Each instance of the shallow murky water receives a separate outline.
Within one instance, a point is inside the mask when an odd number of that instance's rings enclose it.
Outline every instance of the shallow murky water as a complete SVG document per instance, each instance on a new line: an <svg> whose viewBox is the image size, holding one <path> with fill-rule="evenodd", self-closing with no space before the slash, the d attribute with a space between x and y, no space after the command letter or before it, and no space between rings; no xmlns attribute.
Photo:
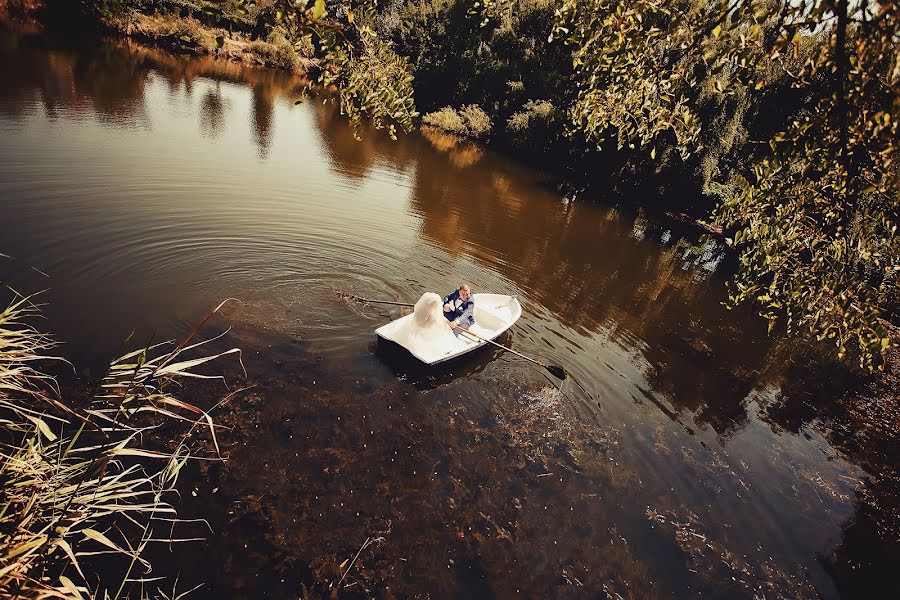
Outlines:
<svg viewBox="0 0 900 600"><path fill-rule="evenodd" d="M251 387L220 413L229 461L185 476L184 514L209 518L208 542L161 553L160 570L180 573L184 587L207 580L199 596L287 597L339 588L348 596L524 597L750 595L835 597L848 594L837 572L878 561L878 536L869 536L871 555L847 547L866 474L827 437L815 412L798 411L811 387L818 396L845 392L825 368L809 369L812 352L790 352L765 335L764 324L747 312L723 310L722 249L673 223L655 222L636 212L561 197L548 177L483 149L430 131L394 142L368 131L357 141L332 104L300 99L304 82L279 74L205 60L180 60L133 46L90 45L73 51L5 31L0 40L0 252L16 257L3 265L16 287L46 288L48 327L65 343L63 352L87 378L96 375L133 329L137 341L178 336L224 297L239 299L213 327L244 349ZM412 302L424 291L448 292L464 279L477 290L519 295L524 317L502 340L517 350L566 367L573 377L562 384L512 356L488 348L438 371L421 370L399 351L376 345L373 329L400 314L396 309L352 306L335 299L335 289ZM239 370L227 365L232 385L245 385Z"/></svg>

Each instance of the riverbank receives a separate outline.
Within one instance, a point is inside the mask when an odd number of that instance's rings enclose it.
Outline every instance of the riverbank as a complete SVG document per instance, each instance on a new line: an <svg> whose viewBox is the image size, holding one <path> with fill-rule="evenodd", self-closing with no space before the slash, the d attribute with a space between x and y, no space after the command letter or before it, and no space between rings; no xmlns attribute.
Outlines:
<svg viewBox="0 0 900 600"><path fill-rule="evenodd" d="M246 36L230 34L227 30L206 27L194 18L181 18L174 15L147 15L135 12L130 14L123 25L118 26L117 33L133 40L177 53L211 57L253 66L282 69L297 74L305 75L318 68L320 63L312 57L313 50L311 43L296 49L278 30L271 33L264 39L253 40Z"/></svg>
<svg viewBox="0 0 900 600"><path fill-rule="evenodd" d="M97 33L128 39L177 54L212 58L254 66L279 69L302 75L308 74L319 67L320 62L314 58L311 42L294 45L277 29L270 32L264 39L218 27L209 27L190 15L185 16L172 12L146 14L135 10L129 10L125 15L102 18L96 22ZM45 0L0 0L0 16L29 26L35 32L46 26L55 27L66 14L59 9L49 8Z"/></svg>

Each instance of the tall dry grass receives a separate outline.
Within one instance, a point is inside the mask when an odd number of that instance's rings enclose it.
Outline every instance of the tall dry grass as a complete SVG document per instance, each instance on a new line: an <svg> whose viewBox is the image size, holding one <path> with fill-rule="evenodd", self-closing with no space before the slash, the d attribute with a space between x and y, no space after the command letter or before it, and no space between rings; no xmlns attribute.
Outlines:
<svg viewBox="0 0 900 600"><path fill-rule="evenodd" d="M39 312L29 299L16 295L0 315L0 598L103 598L164 596L161 579L152 575L144 551L152 543L180 541L175 534L178 518L171 500L179 473L189 460L217 460L216 426L208 412L177 398L171 391L180 378L211 378L195 369L223 356L241 353L238 349L190 358L209 341L191 344L198 330L221 306L217 307L182 343L171 349L169 344L160 344L126 354L112 363L97 392L80 404L63 398L54 378L44 372L55 345L53 339L30 325ZM210 442L202 450L193 433L204 429Z"/></svg>

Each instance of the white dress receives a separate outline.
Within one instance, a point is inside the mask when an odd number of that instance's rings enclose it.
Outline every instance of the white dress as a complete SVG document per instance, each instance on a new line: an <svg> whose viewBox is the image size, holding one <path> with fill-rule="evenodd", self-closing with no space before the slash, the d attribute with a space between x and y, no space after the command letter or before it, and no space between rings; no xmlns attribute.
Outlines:
<svg viewBox="0 0 900 600"><path fill-rule="evenodd" d="M453 333L446 318L444 317L441 297L431 292L425 292L415 305L414 309L413 318L405 322L402 327L395 335L395 341L421 356L433 356L441 354L462 344Z"/></svg>

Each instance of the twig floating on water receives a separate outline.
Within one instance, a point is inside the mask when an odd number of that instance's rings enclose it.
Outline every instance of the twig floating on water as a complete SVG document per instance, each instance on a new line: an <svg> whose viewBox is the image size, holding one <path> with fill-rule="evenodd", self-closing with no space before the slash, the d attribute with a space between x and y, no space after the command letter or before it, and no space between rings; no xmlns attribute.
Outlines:
<svg viewBox="0 0 900 600"><path fill-rule="evenodd" d="M339 581L337 586L339 589L343 581L354 565L356 561L361 553L370 543L372 538L368 536L367 538L363 545L362 545L346 570Z"/></svg>

